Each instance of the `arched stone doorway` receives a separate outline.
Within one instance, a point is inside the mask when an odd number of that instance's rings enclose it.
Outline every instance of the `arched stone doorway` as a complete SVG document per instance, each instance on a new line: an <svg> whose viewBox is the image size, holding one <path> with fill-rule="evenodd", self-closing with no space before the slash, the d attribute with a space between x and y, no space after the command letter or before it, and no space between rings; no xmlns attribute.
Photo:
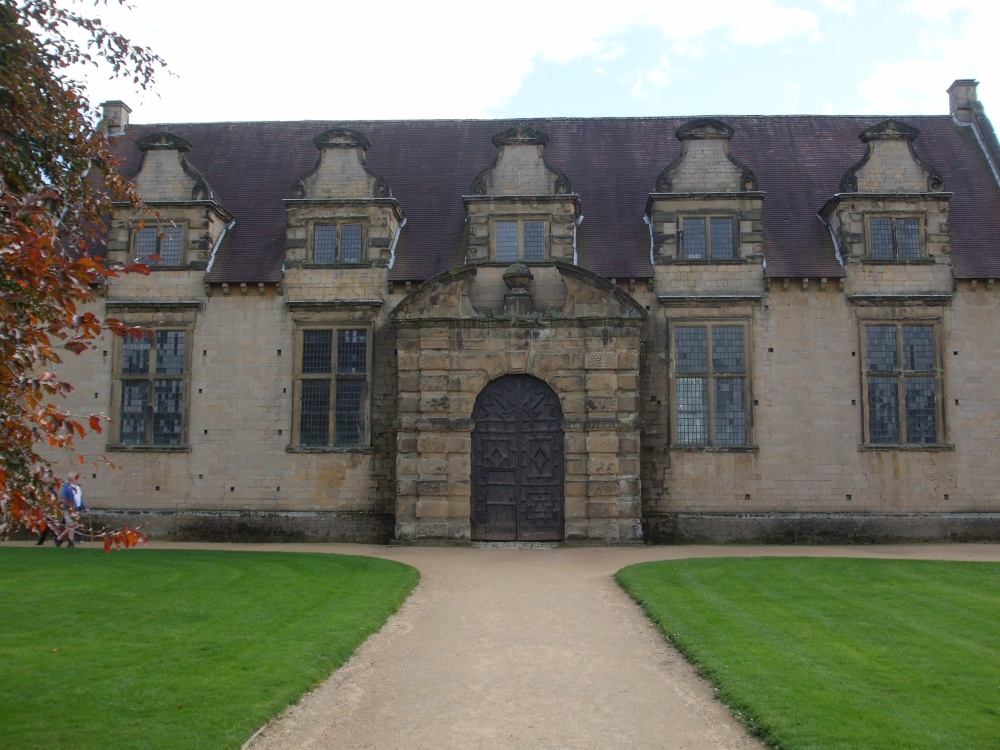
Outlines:
<svg viewBox="0 0 1000 750"><path fill-rule="evenodd" d="M501 540L556 541L564 538L564 438L562 426L563 411L557 393L543 381L528 375L507 375L490 382L478 396L473 410L472 465L471 536L473 540Z"/></svg>

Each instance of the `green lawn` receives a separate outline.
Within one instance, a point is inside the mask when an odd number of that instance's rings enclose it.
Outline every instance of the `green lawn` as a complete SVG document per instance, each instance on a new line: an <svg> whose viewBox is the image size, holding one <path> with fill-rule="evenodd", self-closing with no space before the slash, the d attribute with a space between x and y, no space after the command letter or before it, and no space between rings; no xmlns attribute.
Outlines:
<svg viewBox="0 0 1000 750"><path fill-rule="evenodd" d="M730 558L651 563L624 568L616 577L670 639L719 689L721 698L750 728L772 746L788 750L975 749L1000 748L1000 564L805 558Z"/></svg>
<svg viewBox="0 0 1000 750"><path fill-rule="evenodd" d="M94 549L0 548L0 746L12 748L165 748L237 749L257 728L328 676L397 609L418 581L417 570L397 563L361 557L308 554L138 550L110 554Z"/></svg>

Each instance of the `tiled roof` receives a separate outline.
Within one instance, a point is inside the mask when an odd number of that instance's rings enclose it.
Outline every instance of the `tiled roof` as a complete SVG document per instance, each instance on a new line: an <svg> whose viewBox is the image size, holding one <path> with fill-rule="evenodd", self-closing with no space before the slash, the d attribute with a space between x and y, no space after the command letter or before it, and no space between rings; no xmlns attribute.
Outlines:
<svg viewBox="0 0 1000 750"><path fill-rule="evenodd" d="M390 278L397 280L423 280L462 261L463 200L477 174L496 158L492 135L515 124L525 124L549 134L546 156L553 168L564 171L580 198L584 220L578 232L579 263L610 278L650 278L648 229L641 217L659 172L679 155L681 146L674 131L690 118L570 118L518 120L332 121L131 125L119 142L125 175L135 174L141 156L134 142L154 131L167 130L193 143L187 158L213 186L218 200L235 218L208 279L214 282L279 281L285 241L285 199L296 180L312 168L318 156L312 137L335 126L354 129L369 137L368 165L384 177L407 218ZM858 134L886 117L794 116L721 116L736 131L730 143L733 155L753 170L764 193L763 224L768 275L778 277L835 277L843 275L828 233L816 214L836 191L844 172L859 161L866 151ZM956 277L1000 278L1000 190L971 127L956 125L950 116L896 117L922 131L913 146L923 162L941 173L946 191L953 192L949 214Z"/></svg>

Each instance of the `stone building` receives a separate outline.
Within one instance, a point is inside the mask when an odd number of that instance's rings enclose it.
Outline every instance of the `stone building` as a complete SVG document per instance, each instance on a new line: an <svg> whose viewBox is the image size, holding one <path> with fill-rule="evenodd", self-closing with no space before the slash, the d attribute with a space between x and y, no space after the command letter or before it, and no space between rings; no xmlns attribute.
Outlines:
<svg viewBox="0 0 1000 750"><path fill-rule="evenodd" d="M146 340L112 340L70 362L74 410L108 412L115 424L83 445L86 453L108 455L121 471L94 470L87 499L110 523L144 523L151 534L177 538L389 540L561 540L574 541L975 539L1000 537L1000 288L1000 147L969 79L952 84L948 115L891 118L834 116L555 119L522 121L286 122L136 125L122 102L105 103L105 123L149 210L143 216L124 206L112 218L105 251L113 262L150 258L151 274L114 279L102 293L101 312L150 329Z"/></svg>

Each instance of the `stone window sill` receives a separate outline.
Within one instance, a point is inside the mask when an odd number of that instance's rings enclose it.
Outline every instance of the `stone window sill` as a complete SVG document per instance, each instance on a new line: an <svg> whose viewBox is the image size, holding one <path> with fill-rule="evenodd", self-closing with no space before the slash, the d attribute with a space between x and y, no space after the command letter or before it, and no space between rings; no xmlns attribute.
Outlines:
<svg viewBox="0 0 1000 750"><path fill-rule="evenodd" d="M741 266L749 264L746 258L742 258L719 259L714 259L710 258L704 259L677 258L670 261L672 265L709 266Z"/></svg>
<svg viewBox="0 0 1000 750"><path fill-rule="evenodd" d="M346 262L320 263L306 262L300 266L305 269L347 269L370 268L371 264L365 261L359 261L357 262Z"/></svg>
<svg viewBox="0 0 1000 750"><path fill-rule="evenodd" d="M285 448L287 453L306 454L328 454L332 453L343 454L349 453L370 454L374 454L374 447L370 446L312 446L290 445Z"/></svg>
<svg viewBox="0 0 1000 750"><path fill-rule="evenodd" d="M727 453L759 453L759 446L754 444L726 446L696 445L678 444L670 444L669 449L673 451L696 452Z"/></svg>
<svg viewBox="0 0 1000 750"><path fill-rule="evenodd" d="M191 448L189 444L177 445L134 445L108 444L105 449L110 452L163 453L184 453L191 452Z"/></svg>
<svg viewBox="0 0 1000 750"><path fill-rule="evenodd" d="M883 259L865 258L861 261L864 265L883 266L931 265L935 265L937 261L933 258L926 258L906 259Z"/></svg>
<svg viewBox="0 0 1000 750"><path fill-rule="evenodd" d="M863 444L859 445L859 450L863 452L868 451L893 451L916 452L951 452L955 451L955 444L950 444L939 443L935 444Z"/></svg>

